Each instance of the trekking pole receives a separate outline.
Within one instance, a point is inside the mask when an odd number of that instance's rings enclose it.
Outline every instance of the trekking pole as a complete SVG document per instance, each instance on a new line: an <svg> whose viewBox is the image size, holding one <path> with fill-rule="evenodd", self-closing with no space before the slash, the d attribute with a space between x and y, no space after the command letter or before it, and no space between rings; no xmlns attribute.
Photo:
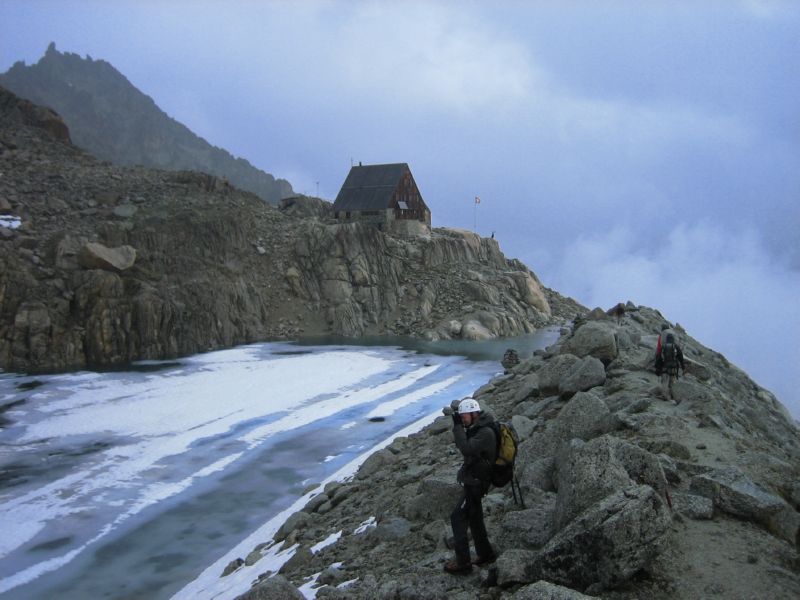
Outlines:
<svg viewBox="0 0 800 600"><path fill-rule="evenodd" d="M514 489L514 483L516 482L517 489L519 493L520 503L523 509L527 508L526 507L519 482L515 475L512 479L512 493ZM516 494L514 497L516 503Z"/></svg>
<svg viewBox="0 0 800 600"><path fill-rule="evenodd" d="M665 498L667 502L670 512L674 511L673 510L672 498L669 492L669 483L666 477L662 471L662 475L664 486L664 490Z"/></svg>

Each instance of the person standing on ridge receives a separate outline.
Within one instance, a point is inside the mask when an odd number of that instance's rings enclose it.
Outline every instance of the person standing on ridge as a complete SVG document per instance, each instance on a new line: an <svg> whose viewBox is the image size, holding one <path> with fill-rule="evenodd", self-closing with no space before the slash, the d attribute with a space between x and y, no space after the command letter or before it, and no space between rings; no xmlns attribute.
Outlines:
<svg viewBox="0 0 800 600"><path fill-rule="evenodd" d="M482 498L487 493L490 486L492 466L496 459L497 451L497 441L492 425L494 418L488 411L483 411L475 399L468 397L459 402L455 400L451 405L454 424L453 429L454 440L464 459L457 478L463 489L458 502L451 515L451 521L454 537L455 560L446 562L443 568L446 572L459 575L471 573L473 564L478 566L494 562L496 558L495 553L489 541L485 527L482 508ZM475 560L471 562L468 534L471 530L477 556Z"/></svg>
<svg viewBox="0 0 800 600"><path fill-rule="evenodd" d="M679 367L685 375L685 364L682 350L678 342L674 330L670 328L668 324L662 324L661 328L661 332L657 340L655 366L656 374L661 377L661 383L665 393L669 399L673 399L672 389L674 381L678 376L678 371Z"/></svg>

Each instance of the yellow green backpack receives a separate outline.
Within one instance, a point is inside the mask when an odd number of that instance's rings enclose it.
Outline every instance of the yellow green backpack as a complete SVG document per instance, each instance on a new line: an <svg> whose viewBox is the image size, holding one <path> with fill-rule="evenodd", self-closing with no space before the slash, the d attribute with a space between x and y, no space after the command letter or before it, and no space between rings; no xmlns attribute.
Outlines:
<svg viewBox="0 0 800 600"><path fill-rule="evenodd" d="M494 421L492 425L497 444L496 449L496 459L492 467L492 474L491 483L496 487L503 487L510 482L515 501L517 501L517 490L519 491L520 503L525 507L519 484L514 474L514 469L519 441L518 435L511 424L506 422Z"/></svg>

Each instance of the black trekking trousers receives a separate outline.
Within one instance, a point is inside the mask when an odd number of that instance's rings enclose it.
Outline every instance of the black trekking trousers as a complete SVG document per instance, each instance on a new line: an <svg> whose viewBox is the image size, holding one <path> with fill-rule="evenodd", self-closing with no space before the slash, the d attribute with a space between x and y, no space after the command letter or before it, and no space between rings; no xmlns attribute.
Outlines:
<svg viewBox="0 0 800 600"><path fill-rule="evenodd" d="M487 490L484 486L464 485L462 493L457 504L451 514L451 524L454 536L454 546L457 563L462 565L471 563L468 533L468 527L471 532L477 556L481 558L493 556L493 550L490 544L485 527L482 509L482 497Z"/></svg>

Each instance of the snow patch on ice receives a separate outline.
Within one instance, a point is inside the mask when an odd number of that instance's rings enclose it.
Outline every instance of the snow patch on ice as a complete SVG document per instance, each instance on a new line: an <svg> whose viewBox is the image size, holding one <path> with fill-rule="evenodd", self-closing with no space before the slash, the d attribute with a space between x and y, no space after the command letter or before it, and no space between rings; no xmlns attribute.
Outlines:
<svg viewBox="0 0 800 600"><path fill-rule="evenodd" d="M22 222L21 218L17 216L0 216L0 226L5 227L9 229L16 229L20 227Z"/></svg>
<svg viewBox="0 0 800 600"><path fill-rule="evenodd" d="M356 535L360 534L366 531L371 528L376 527L376 520L375 516L370 516L367 520L363 521L354 531L353 534Z"/></svg>
<svg viewBox="0 0 800 600"><path fill-rule="evenodd" d="M331 534L326 538L311 547L311 552L315 553L324 548L334 543L340 539L343 531L339 531Z"/></svg>

